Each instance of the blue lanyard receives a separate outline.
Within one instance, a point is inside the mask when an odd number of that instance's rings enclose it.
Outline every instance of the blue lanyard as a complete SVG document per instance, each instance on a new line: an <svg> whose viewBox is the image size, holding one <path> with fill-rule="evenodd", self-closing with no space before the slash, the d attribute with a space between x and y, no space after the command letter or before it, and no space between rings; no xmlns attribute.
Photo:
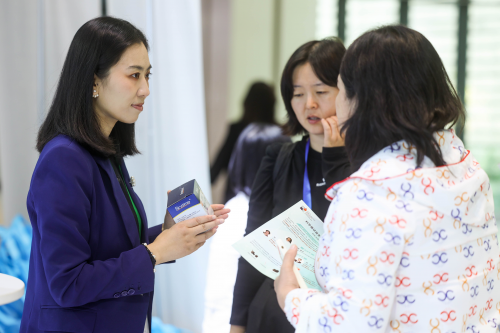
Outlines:
<svg viewBox="0 0 500 333"><path fill-rule="evenodd" d="M310 209L312 209L311 189L308 174L307 166L308 156L310 145L310 141L309 138L306 145L305 154L305 169L304 173L303 190L303 200Z"/></svg>

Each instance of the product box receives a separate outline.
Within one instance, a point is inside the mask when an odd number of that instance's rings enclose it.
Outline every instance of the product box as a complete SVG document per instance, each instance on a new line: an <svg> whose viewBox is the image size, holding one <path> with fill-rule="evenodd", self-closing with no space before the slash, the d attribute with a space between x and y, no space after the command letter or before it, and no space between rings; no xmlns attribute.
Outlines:
<svg viewBox="0 0 500 333"><path fill-rule="evenodd" d="M163 229L167 229L176 223L196 217L215 214L210 204L204 195L195 179L194 179L186 183L171 191L168 196L167 209L167 216L165 220Z"/></svg>

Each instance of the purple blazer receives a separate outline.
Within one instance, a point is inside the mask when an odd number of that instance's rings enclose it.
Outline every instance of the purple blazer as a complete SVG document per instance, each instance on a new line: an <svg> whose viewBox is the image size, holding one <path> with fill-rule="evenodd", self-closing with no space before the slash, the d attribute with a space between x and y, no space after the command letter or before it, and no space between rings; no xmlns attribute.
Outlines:
<svg viewBox="0 0 500 333"><path fill-rule="evenodd" d="M33 236L26 296L20 332L72 332L79 333L102 332L143 332L147 315L150 323L154 284L153 268L147 251L141 243L153 241L161 231L161 225L149 229L143 205L129 183L129 175L124 163L121 165L128 188L142 219L142 239L140 240L136 221L116 177L109 159L94 155L70 137L59 135L47 144L40 155L33 174L27 199L27 207L33 230Z"/></svg>

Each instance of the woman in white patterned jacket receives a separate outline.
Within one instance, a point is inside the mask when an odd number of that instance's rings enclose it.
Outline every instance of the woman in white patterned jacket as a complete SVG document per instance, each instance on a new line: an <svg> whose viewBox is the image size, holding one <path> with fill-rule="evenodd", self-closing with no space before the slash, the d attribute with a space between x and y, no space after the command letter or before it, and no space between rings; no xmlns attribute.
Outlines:
<svg viewBox="0 0 500 333"><path fill-rule="evenodd" d="M286 255L280 276L275 283L279 303L298 332L496 332L500 323L500 258L492 192L488 176L450 127L464 119L464 109L436 51L427 39L418 32L402 26L387 26L362 34L348 49L342 64L338 81L337 114L349 158L355 171L349 178L331 187L326 194L332 201L326 218L315 267L316 277L323 291L299 289L292 269L296 248L292 247Z"/></svg>

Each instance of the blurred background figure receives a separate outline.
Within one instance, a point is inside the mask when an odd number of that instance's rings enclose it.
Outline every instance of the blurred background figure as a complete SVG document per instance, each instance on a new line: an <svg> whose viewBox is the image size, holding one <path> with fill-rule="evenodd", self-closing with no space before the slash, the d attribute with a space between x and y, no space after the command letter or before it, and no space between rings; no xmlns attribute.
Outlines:
<svg viewBox="0 0 500 333"><path fill-rule="evenodd" d="M267 84L259 81L252 84L249 89L243 104L243 115L240 120L230 125L228 134L222 146L219 151L215 160L210 169L211 183L213 184L222 170L227 170L235 144L243 130L251 123L276 124L275 119L275 108L276 100L273 88ZM236 193L229 184L231 180L228 179L225 195L225 202L232 198Z"/></svg>
<svg viewBox="0 0 500 333"><path fill-rule="evenodd" d="M234 286L237 270L239 254L230 246L243 237L246 226L249 200L252 185L260 165L262 159L265 155L267 147L272 144L280 145L286 142L290 142L290 138L281 134L281 129L277 125L262 123L252 123L245 128L238 139L230 159L228 169L228 189L235 194L225 205L231 209L231 216L225 224L225 228L220 228L213 238L210 248L205 296L205 312L203 326L203 333L218 333L229 332L230 328L229 321L231 313ZM253 85L248 96L257 85L264 86L258 83Z"/></svg>

